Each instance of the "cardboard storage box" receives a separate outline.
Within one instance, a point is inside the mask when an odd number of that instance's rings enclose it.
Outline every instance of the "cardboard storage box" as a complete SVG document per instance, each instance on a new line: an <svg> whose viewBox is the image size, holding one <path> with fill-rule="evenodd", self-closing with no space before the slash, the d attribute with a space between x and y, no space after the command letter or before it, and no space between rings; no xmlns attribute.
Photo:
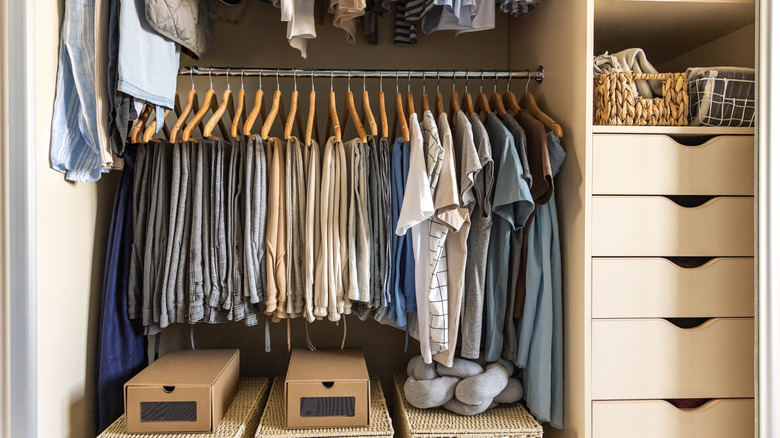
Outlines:
<svg viewBox="0 0 780 438"><path fill-rule="evenodd" d="M176 351L167 353L126 383L124 388L127 433L190 432L214 432L238 390L239 366L239 350L199 350L197 351Z"/></svg>
<svg viewBox="0 0 780 438"><path fill-rule="evenodd" d="M292 353L285 382L285 400L287 429L323 428L328 427L355 427L368 426L369 422L370 387L368 374L362 349L325 349L314 351L303 349L295 349Z"/></svg>

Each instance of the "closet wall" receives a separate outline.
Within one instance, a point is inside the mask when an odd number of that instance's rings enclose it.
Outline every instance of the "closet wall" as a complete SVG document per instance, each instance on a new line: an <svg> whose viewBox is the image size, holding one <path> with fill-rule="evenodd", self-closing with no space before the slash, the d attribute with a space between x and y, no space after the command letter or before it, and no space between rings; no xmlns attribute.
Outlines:
<svg viewBox="0 0 780 438"><path fill-rule="evenodd" d="M49 151L52 109L54 101L60 30L65 1L35 0L35 69L36 95L36 141L37 241L34 249L37 257L37 293L38 435L42 437L86 437L94 434L95 365L100 297L108 229L118 173L107 174L97 183L69 183L64 181L63 175L49 168Z"/></svg>

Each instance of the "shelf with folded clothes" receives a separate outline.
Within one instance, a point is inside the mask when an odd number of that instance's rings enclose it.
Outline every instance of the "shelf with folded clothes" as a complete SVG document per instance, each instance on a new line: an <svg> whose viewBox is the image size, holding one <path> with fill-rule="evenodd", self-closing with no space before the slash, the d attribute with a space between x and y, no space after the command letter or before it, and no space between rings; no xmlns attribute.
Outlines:
<svg viewBox="0 0 780 438"><path fill-rule="evenodd" d="M716 0L712 1L692 0L596 0L594 14L594 53L615 52L631 47L643 48L650 61L659 68L667 67L663 64L683 56L694 56L699 48L717 42L731 46L726 50L712 50L704 60L699 56L691 64L706 65L724 64L721 58L729 59L740 54L736 46L746 45L744 52L752 54L753 37L743 38L743 33L752 33L745 30L755 23L755 7L753 1L737 0ZM709 60L713 63L702 63Z"/></svg>

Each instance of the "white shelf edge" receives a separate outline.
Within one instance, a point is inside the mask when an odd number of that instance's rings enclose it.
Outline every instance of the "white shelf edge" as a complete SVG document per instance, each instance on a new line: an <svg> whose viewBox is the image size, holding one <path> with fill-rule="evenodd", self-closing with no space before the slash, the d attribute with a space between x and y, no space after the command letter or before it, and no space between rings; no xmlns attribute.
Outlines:
<svg viewBox="0 0 780 438"><path fill-rule="evenodd" d="M756 129L752 127L710 127L688 126L621 126L593 125L593 134L659 134L682 135L753 135Z"/></svg>

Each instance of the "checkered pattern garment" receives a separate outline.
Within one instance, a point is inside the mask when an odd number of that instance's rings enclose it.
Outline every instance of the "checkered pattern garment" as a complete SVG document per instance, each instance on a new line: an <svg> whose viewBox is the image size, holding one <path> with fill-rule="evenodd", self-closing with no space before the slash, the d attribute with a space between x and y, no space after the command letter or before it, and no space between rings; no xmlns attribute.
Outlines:
<svg viewBox="0 0 780 438"><path fill-rule="evenodd" d="M501 0L499 8L500 12L510 14L514 17L518 17L532 12L542 0Z"/></svg>
<svg viewBox="0 0 780 438"><path fill-rule="evenodd" d="M449 329L448 324L448 296L447 273L447 258L445 244L448 233L448 228L436 218L435 214L423 224L429 235L429 261L431 269L431 277L428 293L430 313L429 325L430 329L430 349L432 354L448 350ZM444 158L444 149L441 143L436 123L432 111L424 111L422 125L423 149L426 154L426 166L432 194L435 194Z"/></svg>

